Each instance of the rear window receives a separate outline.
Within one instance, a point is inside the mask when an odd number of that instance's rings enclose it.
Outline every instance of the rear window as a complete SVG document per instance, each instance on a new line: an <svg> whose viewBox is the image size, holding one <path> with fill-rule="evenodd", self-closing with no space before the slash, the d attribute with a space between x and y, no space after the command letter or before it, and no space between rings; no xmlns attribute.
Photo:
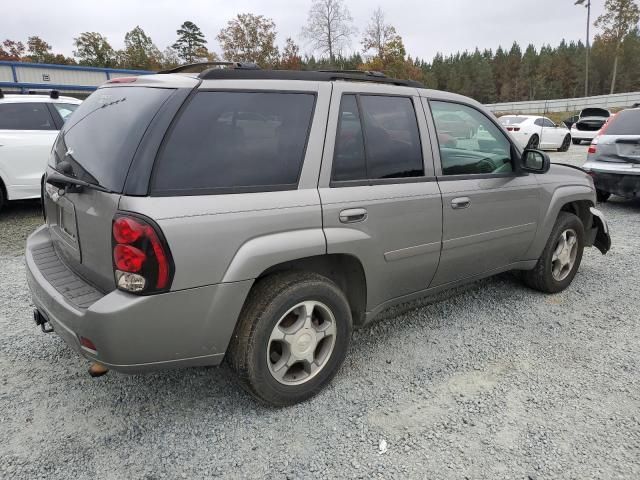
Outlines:
<svg viewBox="0 0 640 480"><path fill-rule="evenodd" d="M302 167L316 96L308 93L204 91L197 94L182 113L167 138L156 163L152 190L155 195L183 195L229 193L247 191L287 190L296 188Z"/></svg>
<svg viewBox="0 0 640 480"><path fill-rule="evenodd" d="M499 122L503 125L514 125L523 123L526 119L525 117L514 117L508 116L510 117L501 117L499 118Z"/></svg>
<svg viewBox="0 0 640 480"><path fill-rule="evenodd" d="M56 128L53 123L51 116L45 104L41 103L26 102L24 103L6 103L0 104L0 130L55 130Z"/></svg>
<svg viewBox="0 0 640 480"><path fill-rule="evenodd" d="M75 111L65 124L58 139L51 162L54 169L62 161L68 161L74 169L74 174L91 182L99 184L108 189L117 192L122 191L128 170L141 139L154 116L174 90L131 86L99 89L87 98Z"/></svg>
<svg viewBox="0 0 640 480"><path fill-rule="evenodd" d="M635 109L633 110L626 110L619 113L612 119L605 132L606 135L633 135L640 136L640 109Z"/></svg>

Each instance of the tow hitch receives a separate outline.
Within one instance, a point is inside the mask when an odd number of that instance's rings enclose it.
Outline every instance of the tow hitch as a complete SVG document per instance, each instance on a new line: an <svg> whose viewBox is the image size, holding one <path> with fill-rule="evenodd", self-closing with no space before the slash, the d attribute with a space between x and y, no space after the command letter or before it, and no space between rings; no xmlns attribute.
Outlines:
<svg viewBox="0 0 640 480"><path fill-rule="evenodd" d="M46 333L50 333L54 332L54 330L48 319L38 310L34 308L33 315L36 325L40 326L42 332Z"/></svg>

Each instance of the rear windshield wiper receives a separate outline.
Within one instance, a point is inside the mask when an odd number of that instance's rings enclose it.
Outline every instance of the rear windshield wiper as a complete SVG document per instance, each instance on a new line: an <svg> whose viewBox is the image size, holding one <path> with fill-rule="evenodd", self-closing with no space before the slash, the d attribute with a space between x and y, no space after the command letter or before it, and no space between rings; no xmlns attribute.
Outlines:
<svg viewBox="0 0 640 480"><path fill-rule="evenodd" d="M114 192L99 185L90 183L83 180L65 175L58 172L54 172L47 175L46 182L61 190L65 193L70 192L76 192L83 188L87 188L106 193L114 193ZM62 196L63 193L59 192Z"/></svg>

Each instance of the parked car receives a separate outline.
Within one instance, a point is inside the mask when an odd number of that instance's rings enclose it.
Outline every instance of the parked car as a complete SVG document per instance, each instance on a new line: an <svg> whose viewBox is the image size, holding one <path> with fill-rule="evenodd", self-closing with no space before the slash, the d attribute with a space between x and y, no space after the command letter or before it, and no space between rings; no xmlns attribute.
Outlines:
<svg viewBox="0 0 640 480"><path fill-rule="evenodd" d="M561 152L565 152L570 148L571 142L571 135L568 129L563 125L557 125L547 117L524 115L507 115L499 118L500 123L509 131L518 144L524 148L541 149L556 149Z"/></svg>
<svg viewBox="0 0 640 480"><path fill-rule="evenodd" d="M577 120L571 127L571 134L573 143L577 145L582 143L584 141L591 141L597 136L598 132L603 126L611 114L608 110L600 108L586 108L581 111Z"/></svg>
<svg viewBox="0 0 640 480"><path fill-rule="evenodd" d="M599 201L606 201L613 194L627 198L640 197L640 107L621 111L610 119L589 147L587 161L583 168L593 176Z"/></svg>
<svg viewBox="0 0 640 480"><path fill-rule="evenodd" d="M50 151L60 128L66 119L82 101L69 97L60 97L56 91L48 95L15 95L3 94L0 89L0 210L7 201L40 198L41 184Z"/></svg>
<svg viewBox="0 0 640 480"><path fill-rule="evenodd" d="M594 245L605 254L611 245L606 222L595 206L593 179L580 169L550 164L548 155L536 150L522 151L486 108L467 97L424 89L421 84L367 73L246 70L241 64L234 69L211 69L198 74L173 73L112 80L91 95L63 128L54 146L46 176L45 223L29 237L26 247L27 275L35 306L35 323L60 335L74 350L94 362L92 371L144 372L171 367L217 365L226 357L249 393L272 405L288 405L311 397L330 381L345 360L353 329L369 323L388 307L504 271L521 269L526 284L545 293L560 292L570 285L581 263L583 248ZM443 113L471 117L483 131L480 141L451 138L445 147L438 140ZM240 111L248 123L233 120Z"/></svg>

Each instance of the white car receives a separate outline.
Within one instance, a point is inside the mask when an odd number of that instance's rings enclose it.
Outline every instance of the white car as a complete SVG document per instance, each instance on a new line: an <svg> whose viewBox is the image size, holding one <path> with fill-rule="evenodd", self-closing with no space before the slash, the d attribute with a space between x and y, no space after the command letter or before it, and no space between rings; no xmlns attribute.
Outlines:
<svg viewBox="0 0 640 480"><path fill-rule="evenodd" d="M52 91L50 95L15 95L3 94L0 89L0 210L7 201L13 200L41 198L41 182L48 160L50 151L58 133L64 122L82 101L74 98L59 96L57 91Z"/></svg>
<svg viewBox="0 0 640 480"><path fill-rule="evenodd" d="M559 151L564 152L568 150L572 142L571 134L564 124L557 125L547 117L523 115L506 115L499 118L499 122L509 131L512 136L523 148L527 148L549 150L556 149Z"/></svg>
<svg viewBox="0 0 640 480"><path fill-rule="evenodd" d="M591 107L593 108L586 108L581 111L571 128L571 133L574 144L580 144L584 141L591 141L598 136L600 130L611 116L611 112L605 109Z"/></svg>

